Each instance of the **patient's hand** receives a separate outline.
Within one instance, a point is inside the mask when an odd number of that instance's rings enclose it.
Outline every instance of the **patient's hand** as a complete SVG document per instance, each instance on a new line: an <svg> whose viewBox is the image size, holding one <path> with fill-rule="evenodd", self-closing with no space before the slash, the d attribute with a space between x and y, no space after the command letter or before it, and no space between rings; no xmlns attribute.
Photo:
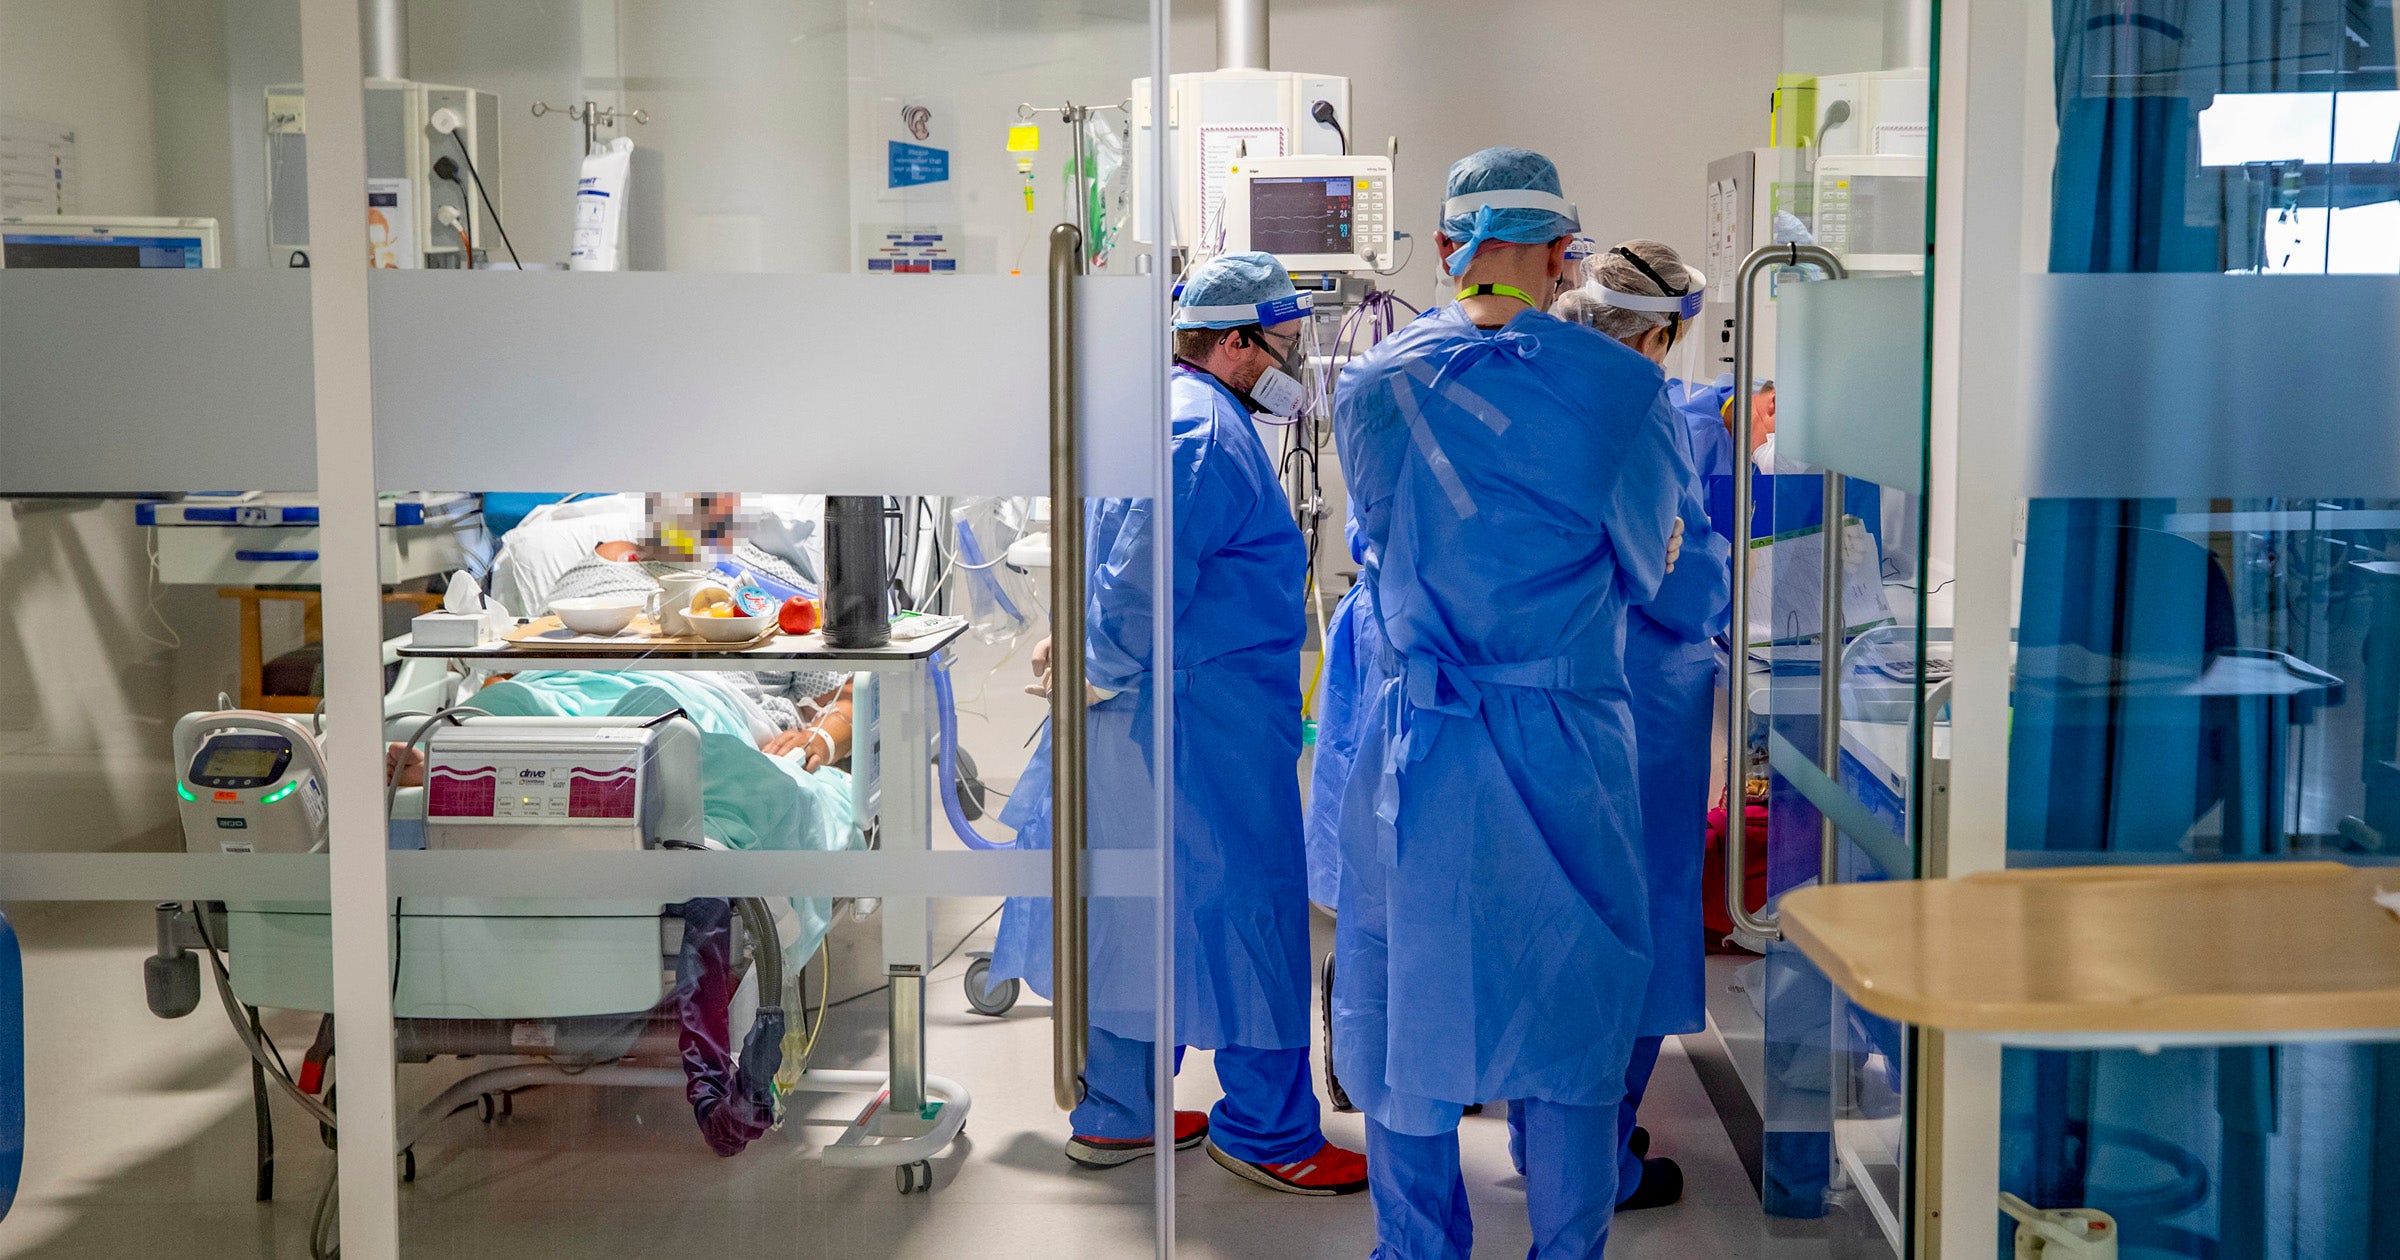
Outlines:
<svg viewBox="0 0 2400 1260"><path fill-rule="evenodd" d="M420 787L426 784L426 759L423 749L391 742L387 745L386 770L387 785L401 787Z"/></svg>
<svg viewBox="0 0 2400 1260"><path fill-rule="evenodd" d="M594 554L603 559L618 562L632 562L640 559L640 551L637 545L628 541L611 541L598 544L594 549Z"/></svg>
<svg viewBox="0 0 2400 1260"><path fill-rule="evenodd" d="M798 730L779 731L760 743L761 752L773 757L781 757L802 749L808 742L807 732Z"/></svg>

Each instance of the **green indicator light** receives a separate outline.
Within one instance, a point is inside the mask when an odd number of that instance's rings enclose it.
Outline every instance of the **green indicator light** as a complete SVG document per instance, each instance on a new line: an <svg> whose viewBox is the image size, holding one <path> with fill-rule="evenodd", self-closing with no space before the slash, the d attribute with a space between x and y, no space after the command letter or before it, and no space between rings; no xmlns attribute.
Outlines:
<svg viewBox="0 0 2400 1260"><path fill-rule="evenodd" d="M176 784L176 791L181 800L189 802L195 802L199 799L188 787L185 783L179 780Z"/></svg>
<svg viewBox="0 0 2400 1260"><path fill-rule="evenodd" d="M289 796L296 790L298 784L296 780L260 799L260 805L266 805L275 803Z"/></svg>

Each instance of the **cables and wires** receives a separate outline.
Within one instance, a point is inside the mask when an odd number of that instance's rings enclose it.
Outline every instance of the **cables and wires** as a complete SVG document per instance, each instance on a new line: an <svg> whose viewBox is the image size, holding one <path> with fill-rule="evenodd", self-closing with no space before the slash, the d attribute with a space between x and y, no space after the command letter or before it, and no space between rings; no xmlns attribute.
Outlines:
<svg viewBox="0 0 2400 1260"><path fill-rule="evenodd" d="M457 147L484 207L499 232L513 264L522 269L523 265L515 250L499 214L483 185L464 140L454 130L449 133Z"/></svg>
<svg viewBox="0 0 2400 1260"><path fill-rule="evenodd" d="M208 958L214 987L239 1040L263 1073L316 1121L328 1129L338 1131L337 1117L332 1107L299 1088L280 1055L261 1029L255 1035L230 987L230 977L222 953L208 931L205 905L193 902L189 912ZM312 1212L309 1237L312 1260L332 1260L339 1255L338 1230L338 1170L329 1170Z"/></svg>
<svg viewBox="0 0 2400 1260"><path fill-rule="evenodd" d="M1341 146L1341 154L1348 155L1350 151L1350 143L1333 104L1330 100L1318 99L1312 105L1311 116L1314 120L1335 130Z"/></svg>
<svg viewBox="0 0 2400 1260"><path fill-rule="evenodd" d="M458 725L460 715L491 717L489 712L472 706L458 705L445 708L425 718L400 747L400 755L402 759L424 741L433 728L446 719ZM393 947L390 981L390 994L396 1002L400 988L404 934L403 899L394 898ZM398 764L387 766L384 816L387 820L391 817L398 790Z"/></svg>
<svg viewBox="0 0 2400 1260"><path fill-rule="evenodd" d="M994 909L959 938L941 957L925 970L925 976L929 982L938 970L953 959L965 945L1002 913L1003 906ZM872 988L820 1007L819 1019L822 1020L824 1010L848 1005L888 991L889 983Z"/></svg>

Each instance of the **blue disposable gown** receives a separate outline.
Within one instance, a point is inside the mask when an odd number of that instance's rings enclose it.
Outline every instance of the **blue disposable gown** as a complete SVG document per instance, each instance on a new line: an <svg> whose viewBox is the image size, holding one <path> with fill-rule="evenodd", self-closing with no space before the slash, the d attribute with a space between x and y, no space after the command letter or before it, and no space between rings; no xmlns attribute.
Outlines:
<svg viewBox="0 0 2400 1260"><path fill-rule="evenodd" d="M1522 1097L1584 1107L1617 1103L1651 968L1630 694L1622 661L1627 608L1652 597L1664 575L1666 543L1689 475L1681 426L1668 408L1657 367L1593 331L1528 310L1500 330L1480 330L1455 306L1419 319L1345 370L1335 413L1340 456L1376 562L1367 573L1394 668L1370 702L1343 807L1334 1033L1337 1068L1352 1099L1381 1126L1407 1135L1449 1132L1466 1103Z"/></svg>
<svg viewBox="0 0 2400 1260"><path fill-rule="evenodd" d="M1336 906L1340 861L1341 802L1351 775L1358 741L1358 720L1363 697L1371 696L1380 686L1386 653L1376 616L1370 605L1372 586L1362 580L1346 592L1327 628L1317 704L1317 742L1312 764L1306 828L1309 899L1329 909ZM1369 564L1363 525L1353 514L1346 527L1352 558L1364 567Z"/></svg>
<svg viewBox="0 0 2400 1260"><path fill-rule="evenodd" d="M1174 590L1155 589L1152 504L1142 500L1102 500L1088 511L1092 571L1087 616L1089 681L1117 695L1090 708L1090 832L1093 848L1152 849L1153 614L1160 597L1174 600L1174 904L1176 1038L1193 1047L1304 1048L1310 1044L1308 908L1297 769L1300 741L1298 652L1304 639L1305 546L1247 410L1214 378L1179 366L1171 382ZM1156 900L1095 896L1090 911L1092 1023L1118 1036L1142 1042L1155 1039ZM994 975L1023 977L1040 994L1050 991L1049 917L1044 899L1012 899L995 950ZM1002 818L1032 848L1050 844L1048 733Z"/></svg>
<svg viewBox="0 0 2400 1260"><path fill-rule="evenodd" d="M1625 663L1632 690L1650 906L1653 967L1639 1032L1646 1037L1695 1032L1704 1026L1704 936L1701 888L1710 774L1710 745L1718 650L1711 640L1725 629L1729 597L1729 542L1711 529L1699 459L1725 431L1715 406L1679 406L1679 440L1684 441L1694 469L1683 486L1680 513L1685 529L1682 556L1650 601L1634 609L1627 621ZM1669 382L1670 401L1692 397L1682 382Z"/></svg>

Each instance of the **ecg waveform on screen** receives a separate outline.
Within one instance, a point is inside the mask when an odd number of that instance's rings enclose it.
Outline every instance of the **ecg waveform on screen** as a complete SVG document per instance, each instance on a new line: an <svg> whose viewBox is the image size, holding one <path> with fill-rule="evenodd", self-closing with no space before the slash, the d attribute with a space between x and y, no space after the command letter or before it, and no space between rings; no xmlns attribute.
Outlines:
<svg viewBox="0 0 2400 1260"><path fill-rule="evenodd" d="M1346 254L1353 253L1351 180L1345 179L1257 179L1251 185L1251 248L1281 255Z"/></svg>

